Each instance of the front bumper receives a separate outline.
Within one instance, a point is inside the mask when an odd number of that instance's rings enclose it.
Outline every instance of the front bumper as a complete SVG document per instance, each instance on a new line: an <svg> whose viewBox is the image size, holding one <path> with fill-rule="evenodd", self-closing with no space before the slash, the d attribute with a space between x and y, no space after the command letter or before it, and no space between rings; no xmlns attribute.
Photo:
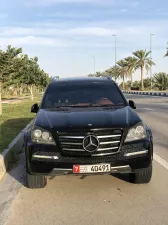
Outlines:
<svg viewBox="0 0 168 225"><path fill-rule="evenodd" d="M51 173L48 174L48 176L63 175L73 175L71 174L76 175L90 175L89 173L73 173L73 169L59 168L54 168ZM129 165L125 165L123 166L111 166L111 170L110 172L106 172L106 174L111 173L109 174L114 173L131 173L132 171L131 167ZM99 173L91 173L91 175L99 174L105 174L103 173L97 172Z"/></svg>
<svg viewBox="0 0 168 225"><path fill-rule="evenodd" d="M110 173L130 173L140 169L149 167L152 163L153 151L153 145L152 140L148 140L150 139L131 144L127 144L123 145L119 153L107 156L89 157L79 156L80 157L63 155L60 151L56 151L55 146L47 146L41 145L36 145L29 143L26 147L26 162L27 171L31 174L39 174L52 176L53 175L60 175L73 174L73 165L93 165L105 163L110 163L111 167Z"/></svg>

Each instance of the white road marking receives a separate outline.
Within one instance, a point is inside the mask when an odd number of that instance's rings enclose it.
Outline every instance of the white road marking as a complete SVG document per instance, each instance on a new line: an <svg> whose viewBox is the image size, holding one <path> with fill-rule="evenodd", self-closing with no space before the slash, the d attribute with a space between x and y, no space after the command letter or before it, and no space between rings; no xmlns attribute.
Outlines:
<svg viewBox="0 0 168 225"><path fill-rule="evenodd" d="M155 111L153 109L147 108L143 108L146 110L151 111Z"/></svg>
<svg viewBox="0 0 168 225"><path fill-rule="evenodd" d="M168 162L161 158L161 157L154 153L154 159L161 165L166 169L168 170Z"/></svg>

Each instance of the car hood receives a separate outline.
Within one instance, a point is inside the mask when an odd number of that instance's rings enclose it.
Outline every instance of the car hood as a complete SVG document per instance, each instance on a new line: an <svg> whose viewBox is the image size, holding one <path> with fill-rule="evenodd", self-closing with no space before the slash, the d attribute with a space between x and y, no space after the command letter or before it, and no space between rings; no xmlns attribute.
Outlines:
<svg viewBox="0 0 168 225"><path fill-rule="evenodd" d="M90 109L92 110L85 109L75 109L64 111L50 111L42 109L40 109L38 113L34 122L35 125L46 129L53 129L58 131L70 129L81 129L88 128L88 127L92 129L99 128L127 128L131 127L137 123L141 121L140 119L134 110L133 110L128 106L125 107L113 109Z"/></svg>

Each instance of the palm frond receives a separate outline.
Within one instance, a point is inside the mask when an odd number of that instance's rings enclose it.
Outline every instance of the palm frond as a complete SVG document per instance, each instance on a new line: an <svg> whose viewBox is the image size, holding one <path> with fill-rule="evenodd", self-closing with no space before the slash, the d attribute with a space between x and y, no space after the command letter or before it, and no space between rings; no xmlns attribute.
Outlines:
<svg viewBox="0 0 168 225"><path fill-rule="evenodd" d="M149 58L148 57L151 53L151 51L146 52L146 49L145 51L145 58Z"/></svg>
<svg viewBox="0 0 168 225"><path fill-rule="evenodd" d="M156 73L154 76L154 81L153 79L154 85L156 87L160 90L166 90L168 87L168 75L165 73L163 72L159 72L161 73Z"/></svg>
<svg viewBox="0 0 168 225"><path fill-rule="evenodd" d="M165 51L167 51L165 55L164 56L164 57L168 57L168 47L167 50Z"/></svg>

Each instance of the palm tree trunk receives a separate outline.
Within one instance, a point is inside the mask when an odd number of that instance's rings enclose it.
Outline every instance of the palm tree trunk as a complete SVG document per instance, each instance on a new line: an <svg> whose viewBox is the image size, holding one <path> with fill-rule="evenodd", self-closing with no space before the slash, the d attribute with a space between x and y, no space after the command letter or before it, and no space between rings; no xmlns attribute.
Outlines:
<svg viewBox="0 0 168 225"><path fill-rule="evenodd" d="M2 82L0 82L0 115L2 115L2 102L1 98L2 88Z"/></svg>
<svg viewBox="0 0 168 225"><path fill-rule="evenodd" d="M144 85L143 81L144 75L144 68L145 67L141 66L141 89L144 90Z"/></svg>
<svg viewBox="0 0 168 225"><path fill-rule="evenodd" d="M123 82L122 85L124 91L125 88L125 77L123 75Z"/></svg>
<svg viewBox="0 0 168 225"><path fill-rule="evenodd" d="M133 84L133 81L132 72L130 74L131 82L130 87L131 85L130 90Z"/></svg>
<svg viewBox="0 0 168 225"><path fill-rule="evenodd" d="M33 101L34 100L33 89L33 85L30 85L29 88L31 95L31 100Z"/></svg>

